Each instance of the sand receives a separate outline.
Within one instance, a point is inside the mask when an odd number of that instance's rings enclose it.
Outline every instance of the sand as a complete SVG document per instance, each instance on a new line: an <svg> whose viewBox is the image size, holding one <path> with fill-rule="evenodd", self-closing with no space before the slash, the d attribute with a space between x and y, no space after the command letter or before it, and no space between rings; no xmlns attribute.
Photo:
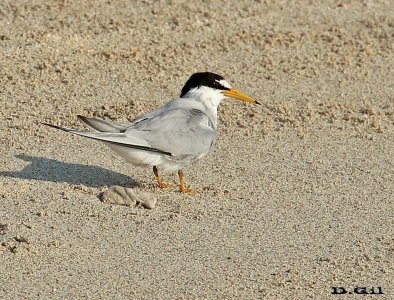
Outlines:
<svg viewBox="0 0 394 300"><path fill-rule="evenodd" d="M391 1L298 1L292 4L282 1L129 1L4 1L0 2L0 140L0 299L336 299L346 297L332 295L332 287L381 287L384 293L375 299L393 299L394 261L394 8ZM102 144L42 126L41 121L84 129L76 118L77 114L123 120L131 119L177 96L188 77L196 71L212 71L222 75L235 87L264 103L260 107L226 99L221 105L218 137L214 151L198 163L184 169L187 184L198 192L196 196L182 195L176 190L177 175L165 174L164 179L175 184L174 188L158 190L151 170L129 166ZM152 210L133 201L117 205L101 201L98 196L114 185L149 194L157 200Z"/></svg>

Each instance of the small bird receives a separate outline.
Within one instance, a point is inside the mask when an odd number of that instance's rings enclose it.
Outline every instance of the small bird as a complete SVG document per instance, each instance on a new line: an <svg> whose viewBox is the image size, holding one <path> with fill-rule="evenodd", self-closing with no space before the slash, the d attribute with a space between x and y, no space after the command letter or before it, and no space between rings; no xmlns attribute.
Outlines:
<svg viewBox="0 0 394 300"><path fill-rule="evenodd" d="M119 122L86 117L78 115L80 120L95 130L97 132L91 132L61 127L46 123L42 124L85 137L101 141L123 158L127 162L137 166L152 167L159 188L167 187L159 174L159 170L172 172L177 171L180 181L180 193L194 194L193 190L185 187L183 169L186 164L192 163L204 157L212 148L216 139L217 131L217 108L221 101L228 97L252 103L259 104L256 100L231 87L229 83L221 76L210 72L200 72L192 75L185 84L181 91L180 97L173 99L160 107L130 122Z"/></svg>

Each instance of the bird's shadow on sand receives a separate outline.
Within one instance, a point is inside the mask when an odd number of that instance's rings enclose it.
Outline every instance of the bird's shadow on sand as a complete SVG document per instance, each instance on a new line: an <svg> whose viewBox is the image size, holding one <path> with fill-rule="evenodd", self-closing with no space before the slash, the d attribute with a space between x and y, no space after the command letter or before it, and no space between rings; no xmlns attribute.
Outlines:
<svg viewBox="0 0 394 300"><path fill-rule="evenodd" d="M16 158L29 162L29 163L23 170L14 172L8 171L0 171L0 176L24 179L30 179L60 183L64 183L64 182L75 185L84 185L90 187L97 187L118 185L122 186L133 187L137 185L137 183L133 178L101 167L86 165L65 163L55 160L42 157L37 157L25 155L15 155Z"/></svg>

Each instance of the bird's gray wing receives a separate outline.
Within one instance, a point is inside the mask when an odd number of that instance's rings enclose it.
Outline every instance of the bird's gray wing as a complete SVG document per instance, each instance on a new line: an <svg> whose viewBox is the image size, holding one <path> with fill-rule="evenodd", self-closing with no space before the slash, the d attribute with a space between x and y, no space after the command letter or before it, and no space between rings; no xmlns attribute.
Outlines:
<svg viewBox="0 0 394 300"><path fill-rule="evenodd" d="M77 130L69 128L63 128L55 125L44 123L43 124L78 135L105 142L140 150L156 152L181 159L185 157L189 157L198 158L206 154L212 146L216 137L216 129L210 119L196 103L185 106L184 99L174 99L163 106L147 114L136 119L130 123L126 122L116 122L78 116L83 122L99 132L89 132Z"/></svg>
<svg viewBox="0 0 394 300"><path fill-rule="evenodd" d="M145 140L151 147L162 151L171 153L175 157L179 157L190 156L197 157L205 155L210 149L214 142L216 137L216 130L206 114L202 110L188 107L170 106L165 109L137 122L126 130L125 135Z"/></svg>

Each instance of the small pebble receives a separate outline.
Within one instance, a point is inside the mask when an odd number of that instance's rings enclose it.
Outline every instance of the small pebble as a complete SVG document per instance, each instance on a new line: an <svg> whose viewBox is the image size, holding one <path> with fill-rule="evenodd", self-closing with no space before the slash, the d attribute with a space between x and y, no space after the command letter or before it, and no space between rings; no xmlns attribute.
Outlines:
<svg viewBox="0 0 394 300"><path fill-rule="evenodd" d="M117 205L121 205L130 206L135 205L139 203L144 207L148 209L152 209L156 206L157 199L148 193L132 189L119 186L112 186L106 191L100 194L99 199L105 203Z"/></svg>

